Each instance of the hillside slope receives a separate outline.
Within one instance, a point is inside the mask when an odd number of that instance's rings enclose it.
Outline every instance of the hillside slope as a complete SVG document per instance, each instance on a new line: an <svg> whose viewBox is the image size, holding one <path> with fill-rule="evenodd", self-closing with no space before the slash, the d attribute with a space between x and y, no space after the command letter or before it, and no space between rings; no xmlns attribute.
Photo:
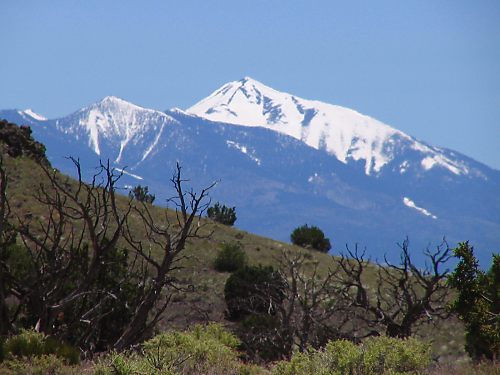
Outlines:
<svg viewBox="0 0 500 375"><path fill-rule="evenodd" d="M178 277L188 289L176 294L170 307L166 313L160 329L183 328L197 322L219 321L230 324L224 320L225 303L223 297L224 284L229 274L217 272L213 269L212 264L221 244L237 241L241 244L249 259L250 264L259 264L277 266L281 251L293 252L304 251L300 248L215 223L207 219L201 219L203 224L207 224L202 234L211 236L194 240L187 244L186 253L188 257L183 264L184 268L176 272ZM33 159L27 156L12 157L6 154L4 160L8 176L8 196L14 217L31 216L45 221L46 209L33 197L40 185L45 183L45 177L41 169ZM455 321L448 321L445 325L420 332L423 337L434 341L436 353L440 355L462 355L463 330ZM311 251L311 262L318 262L323 271L336 260L329 255ZM156 220L161 221L164 214L173 215L173 212L161 207L152 207L152 213ZM142 227L138 222L134 230L139 236L143 231ZM126 204L127 197L119 197L120 204ZM365 282L374 284L374 279L368 278ZM154 253L159 251L158 247L153 249Z"/></svg>

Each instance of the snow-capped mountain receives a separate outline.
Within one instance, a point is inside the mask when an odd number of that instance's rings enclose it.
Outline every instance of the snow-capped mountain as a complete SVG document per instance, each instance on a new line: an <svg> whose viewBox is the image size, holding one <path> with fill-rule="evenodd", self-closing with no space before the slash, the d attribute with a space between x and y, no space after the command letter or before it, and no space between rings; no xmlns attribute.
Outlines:
<svg viewBox="0 0 500 375"><path fill-rule="evenodd" d="M116 97L108 96L99 102L84 108L67 117L62 121L56 120L55 124L58 130L79 140L86 142L91 149L98 155L105 158L110 158L117 163L123 163L132 166L146 159L156 146L166 126L177 124L176 120L162 112L150 109L143 108Z"/></svg>
<svg viewBox="0 0 500 375"><path fill-rule="evenodd" d="M306 223L320 226L332 240L334 253L342 250L346 243L359 242L374 257L399 251L394 244L408 235L414 247L417 262L422 248L439 241L445 235L452 246L459 241L470 240L476 247L481 261L490 262L490 251L497 251L500 246L500 173L455 151L431 146L381 122L348 109L279 92L248 78L229 83L186 111L174 109L165 112L144 108L115 97L108 97L62 118L47 119L31 110L0 110L0 118L31 126L35 137L46 145L48 156L54 166L69 174L75 173L73 167L65 157L69 155L79 157L83 165L94 167L99 159L109 159L115 167L125 170L123 185L147 185L156 194L158 203L169 196L170 177L177 161L183 166L185 175L196 189L206 186L215 180L221 180L212 192L213 199L237 207L237 227L285 241L294 227Z"/></svg>
<svg viewBox="0 0 500 375"><path fill-rule="evenodd" d="M403 148L419 151L422 155L420 166L425 170L439 167L447 169L456 174L467 174L470 170L459 160L449 158L438 150L417 141L404 133L368 116L347 108L317 101L303 99L293 95L277 91L249 77L245 77L241 80L227 83L207 97L188 109L187 112L210 120L246 126L261 126L296 138L317 149L324 149L345 164L350 160L362 161L367 175L380 173L381 169L395 159ZM405 164L400 167L403 174L408 166Z"/></svg>

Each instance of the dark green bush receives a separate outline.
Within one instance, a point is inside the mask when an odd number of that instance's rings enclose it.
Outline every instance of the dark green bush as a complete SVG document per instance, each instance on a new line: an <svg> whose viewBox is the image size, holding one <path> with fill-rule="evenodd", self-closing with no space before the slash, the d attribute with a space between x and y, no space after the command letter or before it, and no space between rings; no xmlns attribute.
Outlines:
<svg viewBox="0 0 500 375"><path fill-rule="evenodd" d="M207 216L211 219L222 224L230 226L234 225L236 218L236 214L235 207L226 207L225 205L221 205L218 201L214 206L208 208L207 212Z"/></svg>
<svg viewBox="0 0 500 375"><path fill-rule="evenodd" d="M145 186L137 185L130 191L129 192L129 197L138 201L152 204L153 203L155 199L155 195L150 193L149 194L149 190L148 186Z"/></svg>
<svg viewBox="0 0 500 375"><path fill-rule="evenodd" d="M311 248L323 252L328 252L331 248L330 240L326 238L322 230L315 226L309 227L306 223L306 225L301 226L294 229L291 235L291 242L296 245L307 248Z"/></svg>
<svg viewBox="0 0 500 375"><path fill-rule="evenodd" d="M450 307L453 312L457 313L460 319L465 323L466 331L466 350L474 360L480 360L484 358L491 360L500 357L500 254L494 254L490 270L485 272L480 269L472 247L468 242L462 242L454 251L455 256L460 259L454 271L450 276L448 280L449 285L457 290L457 296Z"/></svg>
<svg viewBox="0 0 500 375"><path fill-rule="evenodd" d="M1 336L0 339L0 362L2 362L3 361L5 357L4 340Z"/></svg>
<svg viewBox="0 0 500 375"><path fill-rule="evenodd" d="M288 357L292 350L292 339L282 330L281 323L277 316L266 314L254 314L246 317L241 321L237 329L237 333L242 343L240 347L246 354L247 359L259 362L263 361L266 362L274 361Z"/></svg>
<svg viewBox="0 0 500 375"><path fill-rule="evenodd" d="M279 273L271 267L255 266L246 266L234 272L227 280L224 289L224 293L228 314L228 319L237 320L251 314L268 314L272 315L276 312L277 308L282 302L285 296L284 291L286 286L286 282Z"/></svg>
<svg viewBox="0 0 500 375"><path fill-rule="evenodd" d="M27 156L41 162L48 163L45 153L46 149L44 145L34 140L32 136L32 131L30 127L26 126L18 126L5 120L0 120L0 142L3 143L4 150L12 157Z"/></svg>
<svg viewBox="0 0 500 375"><path fill-rule="evenodd" d="M240 243L231 243L223 244L215 259L214 263L214 267L217 271L222 272L233 272L244 267L247 262L247 257Z"/></svg>

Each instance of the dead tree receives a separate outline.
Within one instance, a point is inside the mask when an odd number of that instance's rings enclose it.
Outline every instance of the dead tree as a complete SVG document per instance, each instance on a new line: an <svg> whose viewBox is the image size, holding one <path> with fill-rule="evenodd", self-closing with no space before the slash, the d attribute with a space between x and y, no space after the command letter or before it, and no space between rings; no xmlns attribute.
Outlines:
<svg viewBox="0 0 500 375"><path fill-rule="evenodd" d="M29 319L36 319L36 329L44 333L62 334L56 329L63 324L67 329L76 324L84 324L88 327L75 342L81 345L97 326L98 321L111 312L111 308L104 312L100 308L108 301L117 298L114 294L96 282L99 276L106 272L110 264L109 254L116 250L124 226L131 209L127 205L123 210L118 207L116 192L116 184L120 177L108 164L100 164L90 183L85 183L82 178L82 169L78 160L72 159L79 178L75 181L63 176L49 166L40 164L47 182L41 183L35 196L36 202L44 208L46 213L43 217L18 217L19 224L18 229L28 260L28 273L17 284L16 291L19 302L18 314L30 314ZM63 319L64 311L85 299L99 294L99 301L79 312L77 322ZM118 286L124 280L116 280Z"/></svg>
<svg viewBox="0 0 500 375"><path fill-rule="evenodd" d="M122 350L141 341L159 321L170 300L168 288L174 286L173 272L178 268L187 241L198 235L202 226L195 223L207 206L205 202L210 187L198 193L184 191L179 164L172 180L175 190L175 197L168 201L175 204L175 219L172 223L165 209L164 222L157 222L150 205L122 197L118 198L116 191L120 175L107 163L101 163L89 184L82 179L82 169L78 160L73 159L78 177L76 181L62 176L48 166L41 165L47 182L41 184L35 197L38 204L44 208L44 216L18 217L17 229L23 246L18 250L25 261L20 274L10 273L13 278L11 293L18 302L10 321L22 320L25 326L36 325L36 329L68 341L89 352L111 348ZM145 229L146 235L139 238L140 226Z"/></svg>
<svg viewBox="0 0 500 375"><path fill-rule="evenodd" d="M445 241L436 247L436 251L425 250L427 260L426 265L423 269L418 268L412 261L409 251L409 243L407 238L400 246L401 250L401 259L399 264L392 264L385 259L386 264L373 265L365 256L365 252L359 253L357 246L353 252L347 247L347 256L343 254L338 262L343 272L336 275L337 281L345 286L343 297L350 306L354 314L366 324L365 335L379 334L384 331L386 335L393 337L409 337L420 324L432 322L448 317L446 306L449 289L444 282L450 270L443 268L445 264L452 256L451 251ZM376 273L376 289L369 288L367 280L369 272Z"/></svg>
<svg viewBox="0 0 500 375"><path fill-rule="evenodd" d="M170 301L171 293L162 297L164 288L175 287L175 279L172 272L180 268L179 262L185 258L182 253L188 240L194 238L200 237L200 230L204 225L194 225L195 220L199 220L209 204L206 200L209 191L215 183L197 193L192 190L186 192L183 187L184 181L181 177L181 167L177 164L176 171L171 180L176 192L175 196L167 201L175 207L175 219L171 220L165 211L163 223L155 222L149 206L144 203L139 207L134 207L134 212L139 216L146 233L146 238L137 238L131 225L131 221L127 220L125 228L125 238L134 251L153 272L147 282L147 286L143 290L136 307L133 316L114 345L115 350L122 350L140 341L157 324ZM152 252L153 247L159 250L160 254L156 258Z"/></svg>
<svg viewBox="0 0 500 375"><path fill-rule="evenodd" d="M290 332L299 350L304 351L310 346L317 347L323 346L329 340L347 336L342 331L349 319L348 315L344 313L346 307L342 298L344 285L338 283L335 276L339 271L339 265L334 263L332 258L331 265L322 272L318 261L309 261L308 253L302 252L293 253L284 251L280 259L280 271L283 278L287 280L286 297L281 307L281 318L284 331Z"/></svg>

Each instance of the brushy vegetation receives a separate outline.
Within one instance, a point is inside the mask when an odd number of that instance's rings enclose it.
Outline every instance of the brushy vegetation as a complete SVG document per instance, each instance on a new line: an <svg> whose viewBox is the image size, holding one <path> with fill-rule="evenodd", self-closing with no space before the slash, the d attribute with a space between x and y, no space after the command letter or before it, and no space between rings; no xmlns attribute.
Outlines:
<svg viewBox="0 0 500 375"><path fill-rule="evenodd" d="M236 242L222 244L221 249L218 253L214 261L214 267L217 271L222 272L233 272L238 270L242 268L247 265L248 260L246 254L243 249L240 243Z"/></svg>
<svg viewBox="0 0 500 375"><path fill-rule="evenodd" d="M331 340L323 349L313 349L303 352L297 352L288 360L284 360L264 367L242 362L238 349L240 342L231 332L219 324L208 325L196 325L185 331L170 331L162 333L145 342L135 350L126 352L111 352L91 362L85 362L78 365L70 365L66 358L57 353L47 354L52 351L47 344L47 336L30 331L25 331L9 339L10 344L23 351L22 355L12 355L7 348L7 357L0 365L0 374L5 375L45 374L58 375L90 374L101 375L265 375L354 375L398 374L467 375L471 374L486 375L500 375L500 367L492 362L474 364L466 363L430 366L431 360L431 351L429 345L414 338L404 339L391 338L383 336L370 338L358 345L346 340Z"/></svg>
<svg viewBox="0 0 500 375"><path fill-rule="evenodd" d="M415 339L398 339L381 336L368 339L361 345L356 345L349 341L343 340L329 342L324 349L313 350L303 353L297 353L290 360L278 363L271 373L274 375L308 375L312 374L323 375L342 375L346 374L359 375L398 374L412 374L421 373L429 366L431 359L429 346Z"/></svg>
<svg viewBox="0 0 500 375"><path fill-rule="evenodd" d="M129 353L113 353L101 360L96 369L96 374L108 375L157 374L171 375L176 374L234 374L241 367L235 349L239 342L231 333L225 330L217 323L206 326L197 325L188 331L182 332L168 332L158 335L144 343L139 352Z"/></svg>
<svg viewBox="0 0 500 375"><path fill-rule="evenodd" d="M3 346L4 358L8 360L17 359L25 357L31 357L54 356L60 359L67 364L77 364L80 360L80 352L75 348L67 344L62 343L52 337L30 330L23 330L21 333L15 336L8 338Z"/></svg>

